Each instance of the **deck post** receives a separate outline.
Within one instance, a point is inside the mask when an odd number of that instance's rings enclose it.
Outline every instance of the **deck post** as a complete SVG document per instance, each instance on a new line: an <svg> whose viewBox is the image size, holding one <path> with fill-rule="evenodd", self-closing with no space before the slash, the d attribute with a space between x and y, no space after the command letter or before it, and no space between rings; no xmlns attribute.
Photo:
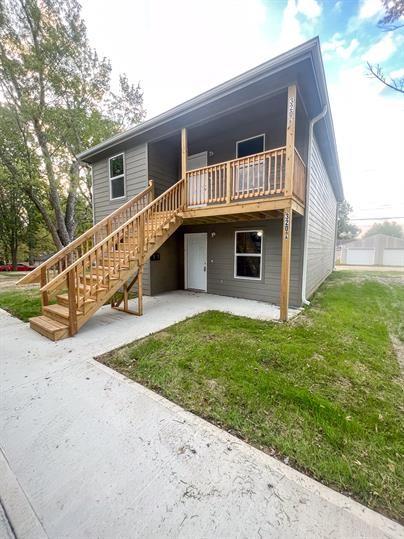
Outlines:
<svg viewBox="0 0 404 539"><path fill-rule="evenodd" d="M72 336L76 334L78 329L77 326L77 314L76 291L76 284L75 279L74 270L68 271L67 278L68 301L69 317L69 336Z"/></svg>
<svg viewBox="0 0 404 539"><path fill-rule="evenodd" d="M292 209L291 207L283 209L282 236L282 249L281 268L280 291L280 321L288 321L289 292L290 288L290 272L291 252L292 218Z"/></svg>
<svg viewBox="0 0 404 539"><path fill-rule="evenodd" d="M295 134L296 112L296 85L294 84L288 87L287 106L287 115L286 138L286 153L285 176L285 196L292 196L293 192L293 182L295 150Z"/></svg>
<svg viewBox="0 0 404 539"><path fill-rule="evenodd" d="M138 308L137 315L142 317L143 313L143 265L140 265L138 271Z"/></svg>
<svg viewBox="0 0 404 539"><path fill-rule="evenodd" d="M183 202L183 206L186 207L187 205L187 183L186 179L187 165L188 150L187 129L182 127L181 134L181 178L184 180L185 184L183 188L184 196Z"/></svg>
<svg viewBox="0 0 404 539"><path fill-rule="evenodd" d="M181 133L181 178L185 178L186 176L187 161L188 153L187 133L187 129L186 128L182 128Z"/></svg>

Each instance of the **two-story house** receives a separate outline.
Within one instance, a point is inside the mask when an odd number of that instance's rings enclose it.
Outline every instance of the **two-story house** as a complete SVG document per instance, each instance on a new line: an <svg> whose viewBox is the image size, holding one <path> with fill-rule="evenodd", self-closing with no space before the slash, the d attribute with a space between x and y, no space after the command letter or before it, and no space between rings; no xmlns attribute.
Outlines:
<svg viewBox="0 0 404 539"><path fill-rule="evenodd" d="M302 306L334 267L337 207L343 196L334 132L319 42L317 37L168 111L142 123L83 152L79 158L93 168L94 227L27 276L24 282L40 280L44 314L31 320L31 327L55 340L74 334L95 311L123 287L123 297L111 304L116 308L128 310L128 290L134 285L138 286L139 315L142 311L142 293L154 295L175 289L187 289L280 304L280 320L288 320L288 306ZM50 305L52 296L58 301Z"/></svg>

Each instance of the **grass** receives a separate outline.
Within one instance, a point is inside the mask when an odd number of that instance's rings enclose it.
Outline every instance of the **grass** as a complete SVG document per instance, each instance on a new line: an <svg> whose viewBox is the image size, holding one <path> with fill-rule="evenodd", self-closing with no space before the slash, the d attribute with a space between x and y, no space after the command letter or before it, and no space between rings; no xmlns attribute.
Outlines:
<svg viewBox="0 0 404 539"><path fill-rule="evenodd" d="M402 493L404 484L403 469L403 415L404 405L400 369L389 338L391 333L401 345L404 340L404 276L369 273L339 272L333 274L321 288L306 311L292 322L283 325L248 319L217 312L207 312L99 358L104 363L278 458L288 458L290 464L324 483L397 520L403 517Z"/></svg>
<svg viewBox="0 0 404 539"><path fill-rule="evenodd" d="M23 321L26 322L32 317L41 315L41 300L38 288L25 288L27 289L15 290L15 289L0 291L0 307Z"/></svg>

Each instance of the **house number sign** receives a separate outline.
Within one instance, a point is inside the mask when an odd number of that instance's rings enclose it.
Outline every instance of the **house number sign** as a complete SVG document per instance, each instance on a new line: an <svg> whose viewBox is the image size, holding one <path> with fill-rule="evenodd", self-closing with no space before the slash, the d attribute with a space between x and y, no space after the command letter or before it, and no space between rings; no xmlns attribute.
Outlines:
<svg viewBox="0 0 404 539"><path fill-rule="evenodd" d="M289 212L285 212L284 215L284 236L285 240L289 239Z"/></svg>
<svg viewBox="0 0 404 539"><path fill-rule="evenodd" d="M295 111L295 97L293 96L289 98L288 109L288 126L290 126L292 121L294 117Z"/></svg>

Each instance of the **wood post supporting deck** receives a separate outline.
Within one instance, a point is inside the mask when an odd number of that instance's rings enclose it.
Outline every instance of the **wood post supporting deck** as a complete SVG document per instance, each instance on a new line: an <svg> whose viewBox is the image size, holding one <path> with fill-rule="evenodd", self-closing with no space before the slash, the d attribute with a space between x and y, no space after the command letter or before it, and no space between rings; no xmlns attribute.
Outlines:
<svg viewBox="0 0 404 539"><path fill-rule="evenodd" d="M280 284L280 321L288 321L289 289L290 291L290 272L292 229L292 208L285 208L283 212L282 241L281 277Z"/></svg>
<svg viewBox="0 0 404 539"><path fill-rule="evenodd" d="M111 306L113 309L138 316L143 315L143 265L140 265L137 273L134 277L130 282L123 285L123 296L119 300L115 302L112 297ZM138 294L137 298L138 302L138 307L137 311L131 310L128 305L129 299L129 292L133 287L136 283L137 281L138 287ZM119 306L123 303L123 307Z"/></svg>
<svg viewBox="0 0 404 539"><path fill-rule="evenodd" d="M181 134L181 178L185 181L182 189L181 200L181 205L184 209L187 205L188 201L188 194L187 196L188 191L186 179L187 166L188 150L187 129L182 127Z"/></svg>
<svg viewBox="0 0 404 539"><path fill-rule="evenodd" d="M293 178L294 170L295 148L295 134L296 112L296 85L292 85L288 87L287 108L286 144L286 154L285 177L285 196L292 196L293 192Z"/></svg>
<svg viewBox="0 0 404 539"><path fill-rule="evenodd" d="M187 129L186 128L182 128L181 133L181 178L186 178L187 161L188 153L187 133Z"/></svg>

